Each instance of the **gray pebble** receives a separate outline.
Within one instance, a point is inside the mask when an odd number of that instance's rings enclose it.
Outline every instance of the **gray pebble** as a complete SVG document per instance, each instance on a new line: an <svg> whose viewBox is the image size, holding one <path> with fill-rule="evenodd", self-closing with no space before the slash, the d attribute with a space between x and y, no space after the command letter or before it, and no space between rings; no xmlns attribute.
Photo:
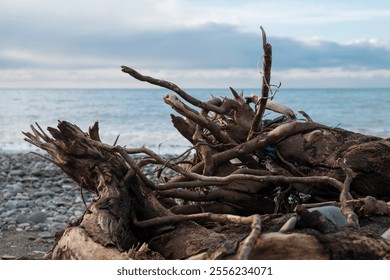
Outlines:
<svg viewBox="0 0 390 280"><path fill-rule="evenodd" d="M25 200L18 200L17 203L17 207L20 208L27 207L28 206L28 202Z"/></svg>
<svg viewBox="0 0 390 280"><path fill-rule="evenodd" d="M28 217L28 220L36 224L41 223L43 223L47 218L47 214L43 212L39 211L40 212L37 212Z"/></svg>
<svg viewBox="0 0 390 280"><path fill-rule="evenodd" d="M20 228L26 228L30 226L30 223L26 222L28 223L22 223L17 226Z"/></svg>
<svg viewBox="0 0 390 280"><path fill-rule="evenodd" d="M68 183L64 184L63 183L62 187L64 190L69 191L73 189L74 187L74 185L70 184L66 184Z"/></svg>
<svg viewBox="0 0 390 280"><path fill-rule="evenodd" d="M10 192L4 192L3 195L3 199L5 200L9 200L12 196L13 198L14 194Z"/></svg>
<svg viewBox="0 0 390 280"><path fill-rule="evenodd" d="M19 183L13 183L15 184L10 184L6 186L7 189L14 194L15 194L23 192L23 185Z"/></svg>
<svg viewBox="0 0 390 280"><path fill-rule="evenodd" d="M43 239L52 238L53 236L49 231L46 231L38 233L38 236Z"/></svg>
<svg viewBox="0 0 390 280"><path fill-rule="evenodd" d="M27 182L38 182L39 180L39 178L34 176L29 176L22 178L22 181Z"/></svg>
<svg viewBox="0 0 390 280"><path fill-rule="evenodd" d="M13 231L17 229L15 228L17 228L15 224L9 224L7 227L7 228L9 231Z"/></svg>
<svg viewBox="0 0 390 280"><path fill-rule="evenodd" d="M41 188L46 189L50 188L50 183L46 180L41 183Z"/></svg>
<svg viewBox="0 0 390 280"><path fill-rule="evenodd" d="M54 194L53 192L49 191L36 191L38 192L34 192L34 196L36 197L47 196L53 196Z"/></svg>
<svg viewBox="0 0 390 280"><path fill-rule="evenodd" d="M56 215L53 220L56 222L63 223L65 223L69 221L69 217L65 215Z"/></svg>
<svg viewBox="0 0 390 280"><path fill-rule="evenodd" d="M16 209L18 206L17 201L11 200L10 200L6 202L5 205L7 208L12 209Z"/></svg>
<svg viewBox="0 0 390 280"><path fill-rule="evenodd" d="M40 231L47 231L48 229L48 224L46 223L40 223L36 225Z"/></svg>
<svg viewBox="0 0 390 280"><path fill-rule="evenodd" d="M72 223L78 220L78 217L77 217L73 215L69 217L69 221Z"/></svg>
<svg viewBox="0 0 390 280"><path fill-rule="evenodd" d="M75 200L75 203L82 203L83 201L81 196L77 196Z"/></svg>
<svg viewBox="0 0 390 280"><path fill-rule="evenodd" d="M25 172L23 170L17 169L13 169L15 170L11 170L9 173L9 175L14 177L19 176L19 177L25 175Z"/></svg>
<svg viewBox="0 0 390 280"><path fill-rule="evenodd" d="M381 236L386 239L390 240L390 228L386 230Z"/></svg>
<svg viewBox="0 0 390 280"><path fill-rule="evenodd" d="M53 233L55 233L64 229L69 225L66 223L58 223L54 222L50 227L50 231Z"/></svg>
<svg viewBox="0 0 390 280"><path fill-rule="evenodd" d="M16 209L10 209L12 210L8 210L3 213L0 214L1 217L9 217L13 216L14 218L12 219L15 219L16 216L19 212L18 213Z"/></svg>
<svg viewBox="0 0 390 280"><path fill-rule="evenodd" d="M31 172L31 176L32 175L39 177L42 175L42 171L38 169L34 168L33 169Z"/></svg>
<svg viewBox="0 0 390 280"><path fill-rule="evenodd" d="M59 199L56 199L52 202L57 206L64 206L68 204L63 200Z"/></svg>
<svg viewBox="0 0 390 280"><path fill-rule="evenodd" d="M31 231L39 231L44 230L40 228L39 225L33 225L31 229L33 230Z"/></svg>
<svg viewBox="0 0 390 280"><path fill-rule="evenodd" d="M28 218L24 215L21 214L17 216L15 222L16 220L17 225L18 224L28 223Z"/></svg>
<svg viewBox="0 0 390 280"><path fill-rule="evenodd" d="M82 216L84 212L79 210L75 210L74 212L74 216L79 217L81 217Z"/></svg>
<svg viewBox="0 0 390 280"><path fill-rule="evenodd" d="M310 208L309 211L314 211L316 210L320 212L329 220L335 225L338 227L344 227L347 225L347 221L345 217L342 213L339 207L333 206L324 206L320 207Z"/></svg>
<svg viewBox="0 0 390 280"><path fill-rule="evenodd" d="M16 200L29 200L30 198L26 195L21 195L19 192L18 195L17 195L13 198Z"/></svg>

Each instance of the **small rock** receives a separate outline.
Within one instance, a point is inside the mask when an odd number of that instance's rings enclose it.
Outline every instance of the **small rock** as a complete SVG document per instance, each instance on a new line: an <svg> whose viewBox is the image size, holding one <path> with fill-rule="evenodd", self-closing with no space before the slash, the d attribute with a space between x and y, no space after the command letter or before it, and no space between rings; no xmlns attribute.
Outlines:
<svg viewBox="0 0 390 280"><path fill-rule="evenodd" d="M13 169L15 170L11 170L9 173L10 176L14 177L18 176L20 177L26 174L25 173L23 170L17 169Z"/></svg>
<svg viewBox="0 0 390 280"><path fill-rule="evenodd" d="M57 206L65 206L66 204L66 202L62 200L57 199L52 202Z"/></svg>
<svg viewBox="0 0 390 280"><path fill-rule="evenodd" d="M2 255L1 258L3 260L13 260L17 259L17 256L5 254L6 255Z"/></svg>
<svg viewBox="0 0 390 280"><path fill-rule="evenodd" d="M3 219L4 223L13 224L17 223L16 222L15 217L7 217Z"/></svg>
<svg viewBox="0 0 390 280"><path fill-rule="evenodd" d="M28 217L28 220L36 224L41 223L43 223L47 218L47 214L43 212L39 211L40 212L37 212Z"/></svg>
<svg viewBox="0 0 390 280"><path fill-rule="evenodd" d="M49 191L38 191L34 193L35 198L36 197L47 196L53 196L54 194L53 192Z"/></svg>
<svg viewBox="0 0 390 280"><path fill-rule="evenodd" d="M40 237L36 238L33 242L37 244L39 244L43 242L43 239ZM37 235L39 236L39 234Z"/></svg>
<svg viewBox="0 0 390 280"><path fill-rule="evenodd" d="M38 204L31 200L28 200L27 203L28 203L27 207L31 210L34 210L32 209L36 206L38 206ZM31 212L30 210L29 212Z"/></svg>
<svg viewBox="0 0 390 280"><path fill-rule="evenodd" d="M29 200L29 197L26 195L21 195L19 194L15 196L14 199L17 200Z"/></svg>
<svg viewBox="0 0 390 280"><path fill-rule="evenodd" d="M51 237L53 237L51 233L47 231L42 232L38 233L38 236L43 239L53 238Z"/></svg>
<svg viewBox="0 0 390 280"><path fill-rule="evenodd" d="M9 200L12 196L13 198L13 194L10 192L4 192L3 195L3 199L5 200Z"/></svg>
<svg viewBox="0 0 390 280"><path fill-rule="evenodd" d="M19 213L17 209L10 209L3 213L2 214L3 217L9 217L13 216L17 217L15 216Z"/></svg>
<svg viewBox="0 0 390 280"><path fill-rule="evenodd" d="M347 225L347 221L345 217L342 213L339 207L333 206L320 206L322 207L318 207L310 208L309 210L310 212L314 211L318 211L322 213L322 215L323 215L335 225L338 227L344 227Z"/></svg>
<svg viewBox="0 0 390 280"><path fill-rule="evenodd" d="M69 217L69 221L72 223L76 222L78 219L76 216L73 215Z"/></svg>
<svg viewBox="0 0 390 280"><path fill-rule="evenodd" d="M6 208L12 209L16 209L18 206L17 201L11 200L7 201L5 204Z"/></svg>
<svg viewBox="0 0 390 280"><path fill-rule="evenodd" d="M40 231L41 230L39 226L40 225L33 225L31 229L33 230L31 231Z"/></svg>
<svg viewBox="0 0 390 280"><path fill-rule="evenodd" d="M48 231L49 228L47 223L40 223L36 225L38 226L40 231Z"/></svg>
<svg viewBox="0 0 390 280"><path fill-rule="evenodd" d="M18 225L18 228L26 228L30 226L30 223L26 222L28 223L22 223Z"/></svg>
<svg viewBox="0 0 390 280"><path fill-rule="evenodd" d="M22 178L22 180L20 181L27 182L35 182L39 181L39 178L34 176L30 176L26 177Z"/></svg>
<svg viewBox="0 0 390 280"><path fill-rule="evenodd" d="M75 210L74 213L75 216L77 217L81 217L83 214L83 212L79 210Z"/></svg>
<svg viewBox="0 0 390 280"><path fill-rule="evenodd" d="M41 188L45 189L50 188L50 183L46 180L41 183Z"/></svg>
<svg viewBox="0 0 390 280"><path fill-rule="evenodd" d="M31 174L31 175L36 176L38 177L42 175L42 171L38 169L34 169L36 168L32 169Z"/></svg>
<svg viewBox="0 0 390 280"><path fill-rule="evenodd" d="M50 231L53 233L55 233L59 231L61 231L67 227L69 225L66 223L53 223L50 227Z"/></svg>
<svg viewBox="0 0 390 280"><path fill-rule="evenodd" d="M69 191L73 189L75 187L71 184L68 184L66 183L62 185L62 187L64 190Z"/></svg>
<svg viewBox="0 0 390 280"><path fill-rule="evenodd" d="M45 252L44 251L40 251L36 250L37 251L33 251L33 253L39 255L43 255L41 256L45 255Z"/></svg>
<svg viewBox="0 0 390 280"><path fill-rule="evenodd" d="M28 206L28 202L25 200L18 200L17 203L17 207L20 208L27 207Z"/></svg>
<svg viewBox="0 0 390 280"><path fill-rule="evenodd" d="M390 228L386 230L381 236L385 239L386 239L390 240Z"/></svg>
<svg viewBox="0 0 390 280"><path fill-rule="evenodd" d="M15 228L17 228L15 224L9 224L7 227L8 231L13 231L17 229Z"/></svg>
<svg viewBox="0 0 390 280"><path fill-rule="evenodd" d="M15 222L16 220L17 225L18 224L28 223L28 218L25 216L21 214L17 216Z"/></svg>
<svg viewBox="0 0 390 280"><path fill-rule="evenodd" d="M28 240L32 241L36 240L36 237L32 236L30 236L29 235Z"/></svg>
<svg viewBox="0 0 390 280"><path fill-rule="evenodd" d="M23 185L19 183L15 183L13 184L9 184L5 186L5 188L15 195L15 194L23 192Z"/></svg>
<svg viewBox="0 0 390 280"><path fill-rule="evenodd" d="M56 215L53 220L56 222L62 223L66 223L69 219L66 215Z"/></svg>

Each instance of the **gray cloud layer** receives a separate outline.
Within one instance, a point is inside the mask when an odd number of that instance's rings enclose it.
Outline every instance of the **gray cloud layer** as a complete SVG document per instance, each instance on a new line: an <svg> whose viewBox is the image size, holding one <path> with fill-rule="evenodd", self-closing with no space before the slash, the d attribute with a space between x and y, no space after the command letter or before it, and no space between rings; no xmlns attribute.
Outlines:
<svg viewBox="0 0 390 280"><path fill-rule="evenodd" d="M255 68L258 60L261 56L261 31L257 34L240 32L232 26L226 25L208 25L196 28L155 32L127 33L110 30L87 32L64 26L60 29L49 26L35 26L31 24L23 24L23 20L16 20L4 22L0 21L0 35L3 39L0 43L0 68L17 68L34 67L65 68L116 67L121 64L127 64L137 67L162 68L169 69L186 69ZM273 37L270 33L268 40L273 46L273 69L278 70L283 70L291 68L312 68L331 67L381 69L388 69L390 64L390 48L367 43L344 45L332 42L318 41L304 42L288 38Z"/></svg>

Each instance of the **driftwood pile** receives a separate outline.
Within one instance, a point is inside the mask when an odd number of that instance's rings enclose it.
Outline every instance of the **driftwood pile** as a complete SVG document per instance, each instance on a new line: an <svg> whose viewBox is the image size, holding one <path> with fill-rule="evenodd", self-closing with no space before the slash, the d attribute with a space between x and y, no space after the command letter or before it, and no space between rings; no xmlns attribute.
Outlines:
<svg viewBox="0 0 390 280"><path fill-rule="evenodd" d="M56 164L78 184L81 190L94 193L97 199L87 206L84 215L57 235L57 240L47 258L56 259L330 259L390 259L390 240L386 231L390 226L390 182L390 140L358 134L341 129L331 128L315 122L304 112L300 112L306 120L301 121L291 109L272 100L271 79L272 49L262 28L264 57L261 96L244 96L231 88L232 98L213 98L206 102L194 98L173 83L143 75L131 68L122 65L122 71L137 79L172 90L163 100L180 115L170 115L174 126L192 145L192 149L169 161L146 148L129 148L101 143L97 122L86 133L70 122L60 121L57 128L48 128L49 135L37 124L25 133L25 140L45 150ZM175 175L168 178L161 175L158 181L152 181L144 174L143 167L153 164L160 175L167 169L173 170ZM278 117L271 119L264 118L267 110L278 113Z"/></svg>

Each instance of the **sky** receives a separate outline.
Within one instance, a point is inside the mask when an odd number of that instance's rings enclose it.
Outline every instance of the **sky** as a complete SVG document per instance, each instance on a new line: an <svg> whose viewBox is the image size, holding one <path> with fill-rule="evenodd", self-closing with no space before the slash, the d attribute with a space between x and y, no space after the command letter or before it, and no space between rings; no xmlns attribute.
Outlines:
<svg viewBox="0 0 390 280"><path fill-rule="evenodd" d="M390 87L390 1L341 0L313 1L305 0L290 1L258 1L152 0L0 0L0 88L141 88L149 85L135 80L120 70L121 65L129 66L147 75L173 82L184 88L257 88L261 86L262 50L261 25L266 30L268 42L272 45L273 55L271 83L287 88L340 87L359 88Z"/></svg>

